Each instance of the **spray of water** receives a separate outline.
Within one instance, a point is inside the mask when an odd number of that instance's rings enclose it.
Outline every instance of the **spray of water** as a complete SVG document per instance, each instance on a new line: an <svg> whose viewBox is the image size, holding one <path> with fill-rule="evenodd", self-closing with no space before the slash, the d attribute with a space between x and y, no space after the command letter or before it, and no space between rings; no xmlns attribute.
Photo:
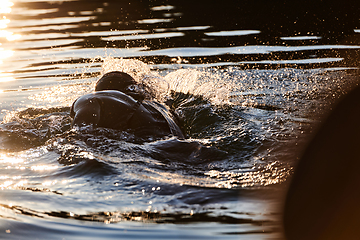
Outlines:
<svg viewBox="0 0 360 240"><path fill-rule="evenodd" d="M198 69L180 69L169 73L163 77L156 71L151 69L150 66L138 60L130 59L122 59L124 58L117 59L109 57L103 59L104 63L101 71L102 75L111 71L122 71L127 73L133 77L138 82L146 85L156 93L156 97L160 100L164 99L164 97L168 97L170 92L177 92L201 96L209 100L214 104L219 104L228 103L229 93L231 88L230 85L225 83L220 74L209 71Z"/></svg>
<svg viewBox="0 0 360 240"><path fill-rule="evenodd" d="M168 94L169 88L169 84L156 72L151 70L149 66L142 62L138 60L130 59L125 59L121 58L119 59L108 57L103 59L103 63L101 71L101 76L109 72L114 71L119 71L127 73L135 79L139 83L143 84L148 87L148 88L155 97L160 100L164 98Z"/></svg>

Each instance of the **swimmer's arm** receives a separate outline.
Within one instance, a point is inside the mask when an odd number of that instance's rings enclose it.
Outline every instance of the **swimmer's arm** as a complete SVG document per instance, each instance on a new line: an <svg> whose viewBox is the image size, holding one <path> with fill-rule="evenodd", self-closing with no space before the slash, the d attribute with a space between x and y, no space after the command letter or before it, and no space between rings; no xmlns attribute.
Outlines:
<svg viewBox="0 0 360 240"><path fill-rule="evenodd" d="M83 126L92 125L96 128L100 120L101 106L97 99L93 98L89 98L91 99L82 100L80 99L73 104L70 115L73 119L71 126L77 126L81 127Z"/></svg>

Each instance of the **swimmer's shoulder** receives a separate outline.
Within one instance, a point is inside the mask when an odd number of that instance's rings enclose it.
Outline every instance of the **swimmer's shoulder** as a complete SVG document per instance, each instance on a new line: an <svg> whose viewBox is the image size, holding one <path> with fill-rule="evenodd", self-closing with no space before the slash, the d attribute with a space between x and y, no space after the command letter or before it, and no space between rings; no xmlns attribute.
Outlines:
<svg viewBox="0 0 360 240"><path fill-rule="evenodd" d="M132 97L120 91L114 90L102 90L104 91L99 91L92 93L91 94L96 97L118 97L122 98L125 97L133 99L132 98Z"/></svg>

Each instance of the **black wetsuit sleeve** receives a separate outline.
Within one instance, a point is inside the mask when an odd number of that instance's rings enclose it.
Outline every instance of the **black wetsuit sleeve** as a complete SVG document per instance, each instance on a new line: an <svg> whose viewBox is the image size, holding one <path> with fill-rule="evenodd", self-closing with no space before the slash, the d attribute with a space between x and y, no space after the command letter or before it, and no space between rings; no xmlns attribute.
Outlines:
<svg viewBox="0 0 360 240"><path fill-rule="evenodd" d="M92 125L96 127L100 120L101 114L101 105L98 100L94 97L81 97L75 101L71 108L70 115L73 119L72 124L72 126L79 126Z"/></svg>
<svg viewBox="0 0 360 240"><path fill-rule="evenodd" d="M158 122L162 122L165 125L167 125L171 134L181 139L184 139L184 135L179 127L175 122L172 117L170 112L162 105L156 102L150 101L143 101L143 103L142 103L151 113L157 120Z"/></svg>

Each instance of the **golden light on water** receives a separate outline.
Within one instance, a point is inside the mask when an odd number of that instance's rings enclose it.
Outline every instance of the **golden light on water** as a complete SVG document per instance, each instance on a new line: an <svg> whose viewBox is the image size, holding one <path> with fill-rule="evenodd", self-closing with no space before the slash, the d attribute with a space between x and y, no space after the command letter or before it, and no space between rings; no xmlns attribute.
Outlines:
<svg viewBox="0 0 360 240"><path fill-rule="evenodd" d="M27 184L29 182L26 180L22 180L20 181L13 186L15 187L21 187Z"/></svg>
<svg viewBox="0 0 360 240"><path fill-rule="evenodd" d="M14 176L4 175L0 175L0 189L9 189L15 187L19 187L24 185L26 180L22 180L18 181L17 180L21 179L21 176L18 175ZM0 154L0 163L5 164L9 164L8 168L14 168L12 167L14 166L10 167L10 165L17 165L24 163L24 159L15 157L8 156L7 154Z"/></svg>
<svg viewBox="0 0 360 240"><path fill-rule="evenodd" d="M13 79L15 78L11 76L13 75L9 73L5 73L1 72L1 69L0 72L0 82L7 82L15 80ZM4 90L0 90L0 94L2 91ZM1 65L1 61L0 59L0 63Z"/></svg>
<svg viewBox="0 0 360 240"><path fill-rule="evenodd" d="M10 181L6 181L2 184L0 186L1 189L7 188L12 185L13 181L9 180Z"/></svg>
<svg viewBox="0 0 360 240"><path fill-rule="evenodd" d="M18 39L22 36L19 34L14 34L13 32L6 30L10 21L4 14L10 13L11 12L11 8L14 4L11 1L7 0L0 0L0 30L0 38L5 38L9 41L13 41Z"/></svg>
<svg viewBox="0 0 360 240"><path fill-rule="evenodd" d="M0 189L7 189L21 187L27 184L29 182L26 180L14 181L22 178L20 177L22 176L15 176L10 178L9 176L1 176L0 179L5 180L5 181L0 183Z"/></svg>
<svg viewBox="0 0 360 240"><path fill-rule="evenodd" d="M7 24L10 23L10 20L8 19L4 16L3 15L3 19L0 20L0 28L2 29L7 28Z"/></svg>
<svg viewBox="0 0 360 240"><path fill-rule="evenodd" d="M31 166L26 166L29 162L20 157L13 157L6 154L0 154L0 164L4 164L9 166L5 169L8 169L10 175L12 170L23 170L28 171L30 170L36 172L48 171L53 170L58 168L58 166L43 164L39 164ZM22 188L29 184L28 180L23 179L21 175L15 175L13 176L5 174L0 176L0 189L13 189ZM46 181L40 184L43 186L49 186L53 185L57 183L56 179L55 181ZM67 183L71 181L66 181L63 183Z"/></svg>
<svg viewBox="0 0 360 240"><path fill-rule="evenodd" d="M53 170L58 168L58 166L41 165L36 165L38 166L33 166L32 165L31 170L36 171L42 171L49 170Z"/></svg>
<svg viewBox="0 0 360 240"><path fill-rule="evenodd" d="M49 186L53 185L57 183L56 179L55 181L47 181L42 183L43 186Z"/></svg>
<svg viewBox="0 0 360 240"><path fill-rule="evenodd" d="M4 49L0 47L0 64L3 64L3 59L5 59L10 57L15 53L11 50L4 50ZM0 77L0 81L4 81L1 79ZM0 76L1 78L1 73Z"/></svg>
<svg viewBox="0 0 360 240"><path fill-rule="evenodd" d="M5 30L0 30L0 38L5 38L9 41L13 41L21 38L21 35L19 34L15 34L12 32ZM1 27L1 20L0 22L0 29Z"/></svg>
<svg viewBox="0 0 360 240"><path fill-rule="evenodd" d="M217 181L215 184L216 187L221 188L227 188L240 187L244 188L249 187L265 186L278 184L283 182L289 177L292 170L289 166L281 164L281 163L276 161L269 164L256 166L255 165L250 169L245 169L245 171L240 170L225 171L223 172L215 170L211 170L204 174L208 176L212 179L216 179Z"/></svg>
<svg viewBox="0 0 360 240"><path fill-rule="evenodd" d="M35 95L29 96L29 99L49 103L53 103L58 102L64 104L71 105L75 100L77 98L92 91L92 89L94 89L95 84L85 84L80 87L79 85L60 86L56 86L46 89L40 93ZM1 80L1 75L0 77L0 82Z"/></svg>
<svg viewBox="0 0 360 240"><path fill-rule="evenodd" d="M22 163L25 161L21 158L18 158L10 157L5 154L1 154L0 157L0 163L6 163L15 164Z"/></svg>
<svg viewBox="0 0 360 240"><path fill-rule="evenodd" d="M0 13L9 13L11 12L11 8L14 4L14 3L8 0L0 0Z"/></svg>
<svg viewBox="0 0 360 240"><path fill-rule="evenodd" d="M13 41L17 40L21 38L21 34L15 34L7 29L8 25L11 21L5 15L10 13L11 9L14 4L14 3L9 0L0 0L0 43L0 56L0 65L4 64L4 61L14 55L14 51L10 49L7 49L3 47L3 43L6 41L10 42ZM15 79L8 73L3 73L0 68L0 82L7 82L12 81Z"/></svg>

